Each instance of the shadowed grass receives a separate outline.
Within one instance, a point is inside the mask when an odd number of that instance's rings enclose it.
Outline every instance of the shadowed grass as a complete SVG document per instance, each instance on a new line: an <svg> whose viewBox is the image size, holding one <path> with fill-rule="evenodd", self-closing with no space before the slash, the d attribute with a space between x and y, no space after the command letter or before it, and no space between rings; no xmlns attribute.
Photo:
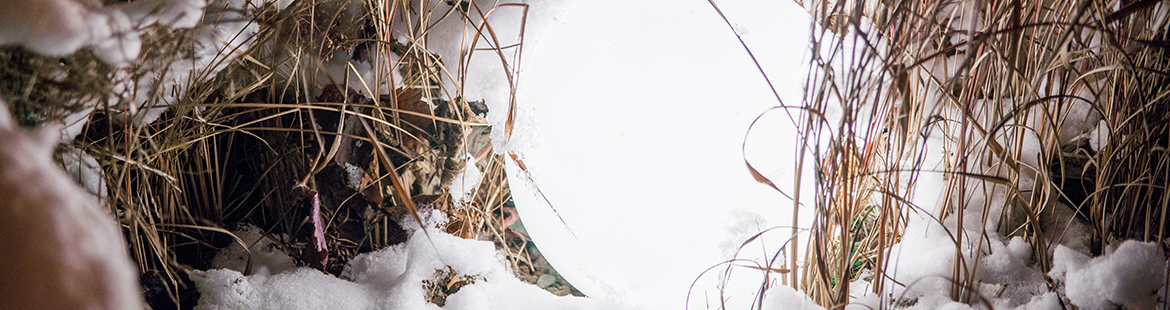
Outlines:
<svg viewBox="0 0 1170 310"><path fill-rule="evenodd" d="M267 235L290 236L278 245L298 260L312 226L306 205L293 190L297 185L324 193L322 210L330 259L325 270L338 270L352 256L387 246L403 237L398 222L405 213L420 221L420 208L439 208L452 217L450 232L469 238L493 239L506 248L514 264L533 266L522 248L511 247L498 227L503 215L499 210L509 200L498 155L481 159L481 167L488 169L484 183L459 210L446 198L414 207L420 195L440 194L464 166L472 127L488 126L463 98L462 86L467 77L468 55L442 60L426 48L431 27L446 18L469 24L467 36L477 38L469 49L499 55L514 93L521 44L502 46L486 19L496 8L472 1L440 11L436 1L296 0L283 11L256 1L245 16L260 27L248 49L223 50L211 65L225 68L214 76L208 68L196 68L185 85L152 89L147 106L165 105L170 108L158 121L140 126L112 120L124 112L104 105L111 92L111 77L120 75L135 80L172 69L169 65L190 50L192 30L151 29L144 34L142 58L120 73L84 52L62 59L37 55L15 48L0 49L0 56L9 60L0 73L12 79L0 86L0 92L33 125L62 119L85 107L97 109L81 135L72 144L98 159L109 194L105 207L117 214L133 257L144 274L159 274L171 304L191 304L186 270L206 269L216 251L235 238L229 230L244 222L258 225ZM335 51L368 60L376 74L358 81L323 74ZM360 188L344 187L347 163L364 171ZM230 9L218 2L207 7L209 17ZM338 87L330 94L327 84L360 85L354 88ZM172 102L160 102L163 94L179 94ZM382 96L358 95L376 92L390 91ZM391 72L401 73L403 81L396 81ZM60 72L63 79L43 75ZM378 146L371 150L352 145Z"/></svg>

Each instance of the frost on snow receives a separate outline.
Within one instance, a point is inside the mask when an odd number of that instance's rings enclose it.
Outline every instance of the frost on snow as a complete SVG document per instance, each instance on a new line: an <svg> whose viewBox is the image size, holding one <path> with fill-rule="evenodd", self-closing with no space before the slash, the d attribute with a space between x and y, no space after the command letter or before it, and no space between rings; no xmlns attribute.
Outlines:
<svg viewBox="0 0 1170 310"><path fill-rule="evenodd" d="M0 227L5 235L0 240L0 305L14 309L141 309L143 305L136 272L129 259L118 225L110 214L101 210L91 195L83 190L52 161L52 151L58 141L53 130L44 130L32 135L14 128L6 105L0 102L0 198Z"/></svg>

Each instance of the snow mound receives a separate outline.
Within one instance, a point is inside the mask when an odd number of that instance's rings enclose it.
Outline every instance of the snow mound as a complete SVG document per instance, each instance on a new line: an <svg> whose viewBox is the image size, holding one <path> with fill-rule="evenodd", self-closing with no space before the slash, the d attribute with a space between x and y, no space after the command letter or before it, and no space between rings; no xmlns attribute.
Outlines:
<svg viewBox="0 0 1170 310"><path fill-rule="evenodd" d="M491 242L461 239L427 225L429 236L416 229L405 243L355 257L346 267L340 278L306 267L297 268L270 275L266 271L246 276L233 269L218 269L206 271L192 271L191 277L201 293L198 309L624 309L629 307L586 298L572 297L558 297L535 286L521 282L506 268L502 259ZM470 282L447 297L443 308L429 301L427 286L436 282L436 276L449 268L455 276ZM442 217L436 211L429 218Z"/></svg>
<svg viewBox="0 0 1170 310"><path fill-rule="evenodd" d="M1053 257L1053 269L1049 274L1052 278L1063 282L1066 295L1072 303L1082 309L1108 309L1111 304L1124 306L1128 309L1152 309L1157 301L1157 293L1164 283L1167 262L1160 246L1155 243L1126 240L1111 253L1096 258L1092 258L1063 246L1058 246Z"/></svg>
<svg viewBox="0 0 1170 310"><path fill-rule="evenodd" d="M804 310L824 310L824 308L818 305L810 298L803 293L797 292L791 287L783 285L778 285L769 289L766 293L764 304L766 309Z"/></svg>

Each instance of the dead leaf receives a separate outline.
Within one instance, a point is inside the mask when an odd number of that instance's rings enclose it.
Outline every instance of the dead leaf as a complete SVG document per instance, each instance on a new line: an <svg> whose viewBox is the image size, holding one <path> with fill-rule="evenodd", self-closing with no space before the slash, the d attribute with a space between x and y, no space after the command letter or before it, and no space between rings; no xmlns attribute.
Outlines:
<svg viewBox="0 0 1170 310"><path fill-rule="evenodd" d="M379 161L372 160L363 175L361 183L361 193L365 199L375 206L381 206L384 196L382 190L382 185L380 179L377 175L379 172Z"/></svg>
<svg viewBox="0 0 1170 310"><path fill-rule="evenodd" d="M429 115L433 114L429 105L422 100L422 92L417 89L411 88L399 88L395 90L395 100L398 109L417 113L425 115ZM401 126L412 134L421 137L431 135L434 131L434 123L432 119L427 117L413 114L404 113L400 113L399 118L410 125Z"/></svg>
<svg viewBox="0 0 1170 310"><path fill-rule="evenodd" d="M394 166L391 162L385 149L379 141L374 132L366 121L362 118L361 123L367 134L367 136L375 147L375 155L387 169L387 174L390 179L396 195L400 199L411 215L418 223L423 223L417 208L412 199L408 199L403 197L412 197L409 192L409 189L404 186L393 168ZM424 229L422 231L429 241L430 239L428 230Z"/></svg>
<svg viewBox="0 0 1170 310"><path fill-rule="evenodd" d="M313 227L313 232L310 240L310 244L306 246L302 253L302 258L312 267L319 270L324 271L328 261L328 247L325 238L324 230L325 226L320 213L320 203L319 194L314 193L311 198L311 207L310 216Z"/></svg>

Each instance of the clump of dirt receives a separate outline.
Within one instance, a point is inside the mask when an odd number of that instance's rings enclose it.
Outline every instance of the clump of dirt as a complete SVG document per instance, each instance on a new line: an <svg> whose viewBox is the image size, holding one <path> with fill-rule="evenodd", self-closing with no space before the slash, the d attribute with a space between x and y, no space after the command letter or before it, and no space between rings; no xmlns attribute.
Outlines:
<svg viewBox="0 0 1170 310"><path fill-rule="evenodd" d="M422 280L423 288L427 293L427 301L432 303L441 307L445 306L447 297L458 292L463 287L467 285L473 284L477 281L485 281L484 277L480 275L461 275L455 272L452 267L448 266L444 269L438 269L435 271L434 278L429 280Z"/></svg>

